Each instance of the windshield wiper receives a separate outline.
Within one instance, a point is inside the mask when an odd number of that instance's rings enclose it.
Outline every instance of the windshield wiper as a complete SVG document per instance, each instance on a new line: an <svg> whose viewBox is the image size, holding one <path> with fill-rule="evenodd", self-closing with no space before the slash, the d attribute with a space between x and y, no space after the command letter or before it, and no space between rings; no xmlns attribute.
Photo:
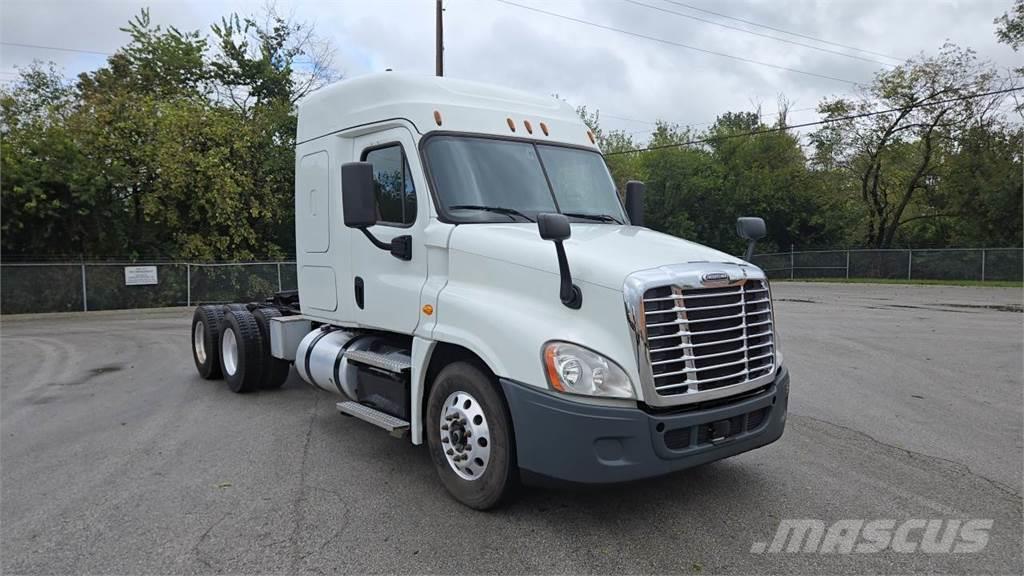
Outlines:
<svg viewBox="0 0 1024 576"><path fill-rule="evenodd" d="M607 222L613 222L617 224L623 224L620 220L610 215L604 214L589 214L585 213L563 212L565 216L598 221Z"/></svg>
<svg viewBox="0 0 1024 576"><path fill-rule="evenodd" d="M458 209L468 209L485 211L497 213L510 216L518 216L528 221L532 222L535 221L528 216L517 210L512 208L481 205L455 205L447 208L451 210Z"/></svg>

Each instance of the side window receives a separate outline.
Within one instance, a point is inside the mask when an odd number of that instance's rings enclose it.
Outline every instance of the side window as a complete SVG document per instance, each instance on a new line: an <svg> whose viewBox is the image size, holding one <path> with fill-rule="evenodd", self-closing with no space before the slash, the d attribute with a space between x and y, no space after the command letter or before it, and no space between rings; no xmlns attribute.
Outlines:
<svg viewBox="0 0 1024 576"><path fill-rule="evenodd" d="M409 226L416 220L416 195L408 164L401 146L396 144L370 150L364 153L363 160L373 165L375 190L379 222L384 225Z"/></svg>

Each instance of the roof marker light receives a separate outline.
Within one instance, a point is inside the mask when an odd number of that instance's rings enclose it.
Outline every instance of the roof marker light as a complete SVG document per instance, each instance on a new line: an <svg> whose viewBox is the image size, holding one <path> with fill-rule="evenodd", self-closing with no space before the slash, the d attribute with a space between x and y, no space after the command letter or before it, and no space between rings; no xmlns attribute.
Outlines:
<svg viewBox="0 0 1024 576"><path fill-rule="evenodd" d="M509 127L512 132L515 132L515 124L511 118L507 118L507 123Z"/></svg>
<svg viewBox="0 0 1024 576"><path fill-rule="evenodd" d="M596 144L595 138L593 133L590 129L587 132L588 137L592 144Z"/></svg>
<svg viewBox="0 0 1024 576"><path fill-rule="evenodd" d="M441 113L437 110L436 109L433 113L434 119L437 125L440 126L442 125L442 118Z"/></svg>
<svg viewBox="0 0 1024 576"><path fill-rule="evenodd" d="M529 134L533 133L532 125L531 124L528 120L524 120L523 122L526 130Z"/></svg>
<svg viewBox="0 0 1024 576"><path fill-rule="evenodd" d="M540 122L540 127L544 135L547 136L549 135L549 131L547 126L545 122Z"/></svg>

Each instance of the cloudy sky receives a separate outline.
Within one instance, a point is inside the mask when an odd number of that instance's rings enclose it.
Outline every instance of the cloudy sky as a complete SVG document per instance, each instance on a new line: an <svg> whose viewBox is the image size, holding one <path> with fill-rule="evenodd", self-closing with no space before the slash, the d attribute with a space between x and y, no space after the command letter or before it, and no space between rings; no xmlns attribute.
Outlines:
<svg viewBox="0 0 1024 576"><path fill-rule="evenodd" d="M814 106L822 97L852 92L857 82L868 82L876 71L922 52L934 54L946 40L973 49L1002 68L1019 65L1022 56L995 42L992 20L1010 7L1012 0L445 0L445 75L523 88L541 94L557 94L574 104L600 110L604 127L635 132L640 139L657 118L701 127L726 110L750 110L760 104L765 115L774 112L779 93L793 103L792 123L815 120ZM204 31L223 14L259 12L263 0L116 0L0 0L0 81L12 80L14 68L38 59L55 61L69 76L101 66L106 56L128 40L119 30L142 6L149 6L154 22ZM391 69L431 74L434 66L434 0L278 0L279 11L311 24L337 48L335 66L347 77Z"/></svg>

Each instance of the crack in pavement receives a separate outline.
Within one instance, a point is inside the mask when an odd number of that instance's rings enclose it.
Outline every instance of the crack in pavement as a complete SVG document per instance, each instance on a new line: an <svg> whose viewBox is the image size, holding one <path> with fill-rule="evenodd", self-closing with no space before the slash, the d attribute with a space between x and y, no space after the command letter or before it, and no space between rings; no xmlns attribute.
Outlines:
<svg viewBox="0 0 1024 576"><path fill-rule="evenodd" d="M290 539L291 573L297 573L298 565L303 558L299 555L298 546L298 538L304 516L303 506L306 496L306 467L313 428L316 418L322 394L318 393L314 395L313 405L310 411L310 419L304 440L300 464L298 493L292 504L293 509L294 525Z"/></svg>
<svg viewBox="0 0 1024 576"><path fill-rule="evenodd" d="M839 424L811 416L790 412L789 416L813 421L820 424L836 428L865 438L876 444L905 454L915 458L940 461L950 465L961 474L977 478L987 483L1000 492L1014 499L1017 506L1021 507L1021 494L1016 488L1006 485L999 481L973 471L967 464L947 458L912 450L884 442L864 432L845 425Z"/></svg>
<svg viewBox="0 0 1024 576"><path fill-rule="evenodd" d="M214 528L221 524L230 514L230 512L225 512L221 517L211 524L199 537L191 547L190 550L196 559L208 569L212 571L213 567L205 557L205 555L200 547L207 538Z"/></svg>

